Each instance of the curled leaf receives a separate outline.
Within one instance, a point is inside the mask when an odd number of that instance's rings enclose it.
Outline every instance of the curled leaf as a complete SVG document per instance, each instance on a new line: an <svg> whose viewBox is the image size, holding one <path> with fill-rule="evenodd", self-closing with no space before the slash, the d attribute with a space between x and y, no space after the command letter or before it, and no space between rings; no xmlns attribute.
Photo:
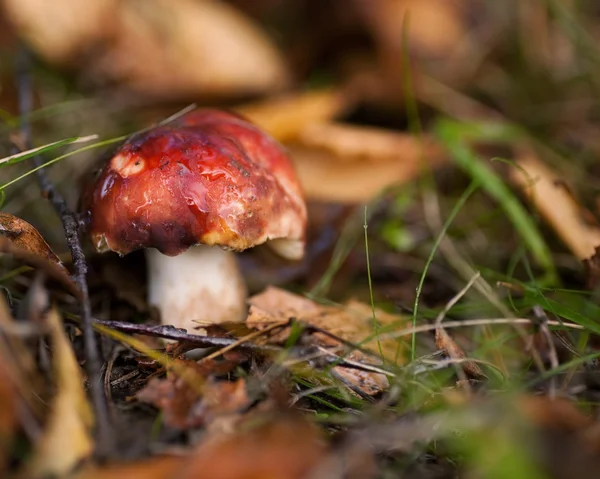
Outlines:
<svg viewBox="0 0 600 479"><path fill-rule="evenodd" d="M583 260L591 257L595 253L596 247L600 246L600 226L596 224L590 224L585 216L583 208L578 204L562 183L565 177L554 171L538 159L532 151L525 150L518 156L518 167L510 169L511 178L524 192L568 248L578 259Z"/></svg>
<svg viewBox="0 0 600 479"><path fill-rule="evenodd" d="M0 212L0 252L11 256L33 267L43 271L49 276L63 284L70 293L79 298L81 293L79 289L71 278L67 269L36 228L21 218L5 212Z"/></svg>
<svg viewBox="0 0 600 479"><path fill-rule="evenodd" d="M0 236L7 238L18 248L33 255L37 256L62 267L62 263L57 255L53 252L51 248L39 232L31 224L20 218L9 213L4 212L0 212Z"/></svg>
<svg viewBox="0 0 600 479"><path fill-rule="evenodd" d="M444 329L441 326L436 329L435 335L436 347L441 350L450 358L454 360L463 360L467 357L464 351ZM460 363L465 373L471 377L477 379L482 379L487 377L483 371L476 362L466 360Z"/></svg>
<svg viewBox="0 0 600 479"><path fill-rule="evenodd" d="M308 198L321 201L331 201L345 203L360 203L371 200L384 189L391 186L410 182L420 175L424 168L434 167L442 163L445 157L441 148L429 139L421 140L408 134L373 128L367 128L340 124L323 123L308 125L301 133L298 141L289 146L302 186Z"/></svg>

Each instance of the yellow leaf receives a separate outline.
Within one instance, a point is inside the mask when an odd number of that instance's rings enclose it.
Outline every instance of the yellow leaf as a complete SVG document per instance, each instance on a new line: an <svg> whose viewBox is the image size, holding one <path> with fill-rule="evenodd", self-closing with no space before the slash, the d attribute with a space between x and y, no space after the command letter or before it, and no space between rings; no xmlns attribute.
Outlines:
<svg viewBox="0 0 600 479"><path fill-rule="evenodd" d="M236 110L270 134L279 141L283 142L296 140L304 128L314 123L321 123L332 120L348 109L352 99L340 90L332 89L323 89L302 92L264 100L259 102L239 106Z"/></svg>
<svg viewBox="0 0 600 479"><path fill-rule="evenodd" d="M83 379L80 367L71 348L71 344L63 330L62 321L57 311L53 308L49 313L48 318L54 355L54 370L57 392L52 402L48 420L44 434L35 446L34 456L29 464L28 477L36 477L50 475L64 475L85 458L89 457L93 450L93 441L91 433L94 420L92 411L83 388Z"/></svg>

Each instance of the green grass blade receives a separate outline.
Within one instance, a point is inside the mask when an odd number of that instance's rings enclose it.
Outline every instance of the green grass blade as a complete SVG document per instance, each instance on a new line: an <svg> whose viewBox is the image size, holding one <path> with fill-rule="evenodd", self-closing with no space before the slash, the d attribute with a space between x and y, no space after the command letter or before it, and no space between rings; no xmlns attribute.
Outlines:
<svg viewBox="0 0 600 479"><path fill-rule="evenodd" d="M454 160L466 173L479 182L484 190L497 201L521 237L525 245L535 260L546 272L545 280L553 284L558 282L558 277L550 250L543 239L535 223L525 208L497 174L476 155L466 143L460 132L456 127L456 122L449 120L443 119L438 121L434 128L435 135L446 147L450 152Z"/></svg>
<svg viewBox="0 0 600 479"><path fill-rule="evenodd" d="M412 323L413 328L416 328L418 313L419 302L421 293L428 270L443 238L445 237L446 233L453 221L469 198L479 187L479 183L475 178L469 186L462 194L454 206L434 244L426 263L422 273L417 287L414 306L413 310ZM411 340L411 361L414 361L416 356L416 333L413 333Z"/></svg>
<svg viewBox="0 0 600 479"><path fill-rule="evenodd" d="M87 142L99 138L96 134L83 137L74 137L61 140L39 147L0 159L0 167L11 165L18 163L38 155L40 155L70 144Z"/></svg>
<svg viewBox="0 0 600 479"><path fill-rule="evenodd" d="M83 147L60 156L32 169L8 182L0 186L0 191L16 183L26 177L41 169L49 166L65 159L69 157L85 151L101 147L120 142L127 138L125 134L124 136L114 138L106 140Z"/></svg>

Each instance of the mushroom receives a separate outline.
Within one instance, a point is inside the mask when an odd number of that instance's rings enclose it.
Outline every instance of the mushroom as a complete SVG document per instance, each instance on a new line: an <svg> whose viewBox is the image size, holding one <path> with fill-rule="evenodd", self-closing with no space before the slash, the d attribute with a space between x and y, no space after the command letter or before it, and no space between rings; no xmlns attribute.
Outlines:
<svg viewBox="0 0 600 479"><path fill-rule="evenodd" d="M82 205L91 242L98 252L113 251L122 256L138 249L145 249L148 265L148 302L159 310L162 323L189 329L201 324L244 321L246 311L246 286L233 253L265 243L283 258L296 261L303 256L305 244L306 208L301 190L292 165L284 150L276 141L245 119L234 114L212 109L196 109L167 124L158 126L132 136L115 153L82 196Z"/></svg>

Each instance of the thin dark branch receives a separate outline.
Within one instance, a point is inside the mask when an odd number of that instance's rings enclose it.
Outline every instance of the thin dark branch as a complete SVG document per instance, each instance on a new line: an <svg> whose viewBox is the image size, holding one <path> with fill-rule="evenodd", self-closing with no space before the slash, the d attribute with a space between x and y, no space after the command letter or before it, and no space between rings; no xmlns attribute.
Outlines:
<svg viewBox="0 0 600 479"><path fill-rule="evenodd" d="M96 416L97 426L97 446L100 451L106 451L109 444L110 430L108 408L101 376L102 363L96 336L93 328L87 281L87 264L78 233L78 219L76 214L69 209L64 198L56 189L47 175L45 169L38 169L37 174L38 182L43 196L51 202L61 219L65 233L66 241L70 249L73 262L74 273L73 277L81 292L80 310L83 335L85 347L86 367L89 378L92 400ZM17 61L17 80L19 92L20 130L25 149L33 148L32 141L31 128L28 118L33 106L32 81L31 71L32 69L30 53L23 47ZM37 156L32 159L36 167L43 164L41 157Z"/></svg>
<svg viewBox="0 0 600 479"><path fill-rule="evenodd" d="M136 334L178 341L186 341L196 345L200 348L209 348L213 347L222 348L238 343L240 339L221 337L215 337L198 335L187 333L186 329L182 329L169 325L158 325L131 323L127 322L103 320L94 318L92 322L122 332L132 334ZM280 347L265 345L259 345L248 342L238 344L239 348L244 349L268 352L269 351L282 351Z"/></svg>

